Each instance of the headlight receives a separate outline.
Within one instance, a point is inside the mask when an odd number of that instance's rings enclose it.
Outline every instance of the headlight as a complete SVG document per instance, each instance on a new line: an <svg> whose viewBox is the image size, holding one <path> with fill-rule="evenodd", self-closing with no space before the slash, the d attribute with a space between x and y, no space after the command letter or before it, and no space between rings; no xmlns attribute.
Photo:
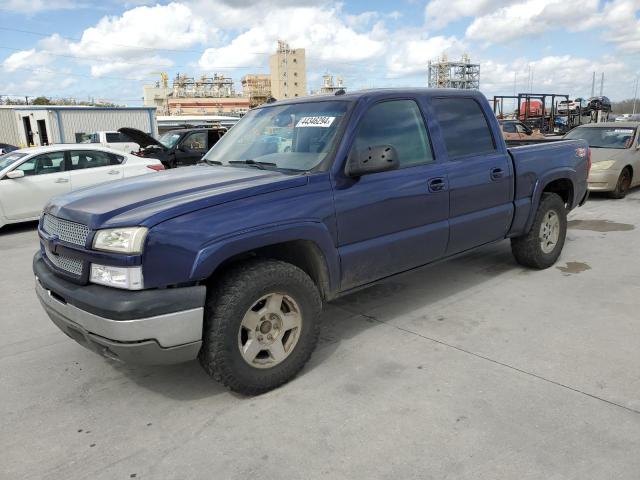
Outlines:
<svg viewBox="0 0 640 480"><path fill-rule="evenodd" d="M145 227L127 227L121 228L99 230L96 234L93 241L93 248L97 250L122 253L141 253L144 241L149 230Z"/></svg>
<svg viewBox="0 0 640 480"><path fill-rule="evenodd" d="M591 171L597 171L606 170L612 167L616 164L616 161L612 160L608 160L608 161L595 162L592 164Z"/></svg>
<svg viewBox="0 0 640 480"><path fill-rule="evenodd" d="M96 264L91 264L90 282L117 288L133 290L139 290L143 288L143 284L142 267L121 267L107 266Z"/></svg>

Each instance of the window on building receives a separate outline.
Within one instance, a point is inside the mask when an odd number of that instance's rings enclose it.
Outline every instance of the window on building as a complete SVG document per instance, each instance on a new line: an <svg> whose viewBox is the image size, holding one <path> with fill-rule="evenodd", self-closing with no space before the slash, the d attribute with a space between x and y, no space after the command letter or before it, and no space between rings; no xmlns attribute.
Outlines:
<svg viewBox="0 0 640 480"><path fill-rule="evenodd" d="M440 126L449 158L456 158L492 152L496 150L489 125L479 103L470 98L436 98L432 101L436 116Z"/></svg>
<svg viewBox="0 0 640 480"><path fill-rule="evenodd" d="M358 126L357 134L352 147L352 153L363 152L367 147L382 145L392 145L397 151L401 167L407 167L424 164L432 163L434 160L427 131L418 106L413 100L397 100L383 102L373 105L365 114Z"/></svg>

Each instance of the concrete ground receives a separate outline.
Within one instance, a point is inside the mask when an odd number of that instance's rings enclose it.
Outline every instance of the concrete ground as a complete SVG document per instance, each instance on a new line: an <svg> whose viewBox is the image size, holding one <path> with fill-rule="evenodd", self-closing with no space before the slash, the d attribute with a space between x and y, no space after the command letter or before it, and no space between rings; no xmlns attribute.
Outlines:
<svg viewBox="0 0 640 480"><path fill-rule="evenodd" d="M108 361L82 348L53 327L36 300L29 262L38 244L34 224L0 230L0 423L0 477L10 479L247 479L545 479L640 479L640 190L622 200L594 199L572 214L565 250L557 266L544 271L527 270L513 263L508 242L490 246L449 262L404 275L342 299L327 308L321 342L310 363L294 381L279 389L256 398L242 398L211 382L195 362L166 368L132 367Z"/></svg>

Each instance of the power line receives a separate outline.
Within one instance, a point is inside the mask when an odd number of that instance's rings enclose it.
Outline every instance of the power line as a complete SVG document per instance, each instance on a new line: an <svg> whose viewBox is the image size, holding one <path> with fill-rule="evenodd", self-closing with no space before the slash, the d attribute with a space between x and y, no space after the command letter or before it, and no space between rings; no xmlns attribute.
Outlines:
<svg viewBox="0 0 640 480"><path fill-rule="evenodd" d="M158 63L150 63L130 62L112 58L113 57L84 57L73 55L57 54L44 50L43 52L47 55L83 61L101 60L116 63L138 66L147 66L159 69L162 68L168 69L169 68L192 68L188 65L169 65L165 66ZM265 68L265 66L250 65L248 66L212 66L211 69L234 69ZM5 46L0 46L0 49L15 51L25 51L22 49Z"/></svg>

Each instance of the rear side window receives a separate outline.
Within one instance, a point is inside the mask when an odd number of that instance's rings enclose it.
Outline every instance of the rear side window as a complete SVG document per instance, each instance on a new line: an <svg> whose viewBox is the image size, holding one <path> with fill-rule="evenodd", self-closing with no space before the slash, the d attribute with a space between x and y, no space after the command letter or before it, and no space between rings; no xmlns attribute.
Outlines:
<svg viewBox="0 0 640 480"><path fill-rule="evenodd" d="M360 152L371 146L386 145L392 145L397 151L401 168L434 162L428 135L419 108L413 100L396 100L382 102L374 105L366 112L359 125L351 152Z"/></svg>
<svg viewBox="0 0 640 480"><path fill-rule="evenodd" d="M433 102L436 118L439 123L449 158L456 158L492 152L496 150L491 131L485 116L480 106L475 100L468 98L435 98Z"/></svg>
<svg viewBox="0 0 640 480"><path fill-rule="evenodd" d="M70 154L71 166L71 170L78 170L116 165L120 164L124 158L110 153L99 151L71 151Z"/></svg>

